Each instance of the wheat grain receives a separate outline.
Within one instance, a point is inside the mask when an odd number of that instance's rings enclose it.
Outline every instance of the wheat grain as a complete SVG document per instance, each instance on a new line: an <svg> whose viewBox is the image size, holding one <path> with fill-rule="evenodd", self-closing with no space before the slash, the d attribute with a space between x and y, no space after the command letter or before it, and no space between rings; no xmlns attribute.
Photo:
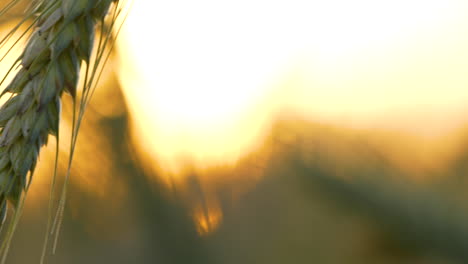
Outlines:
<svg viewBox="0 0 468 264"><path fill-rule="evenodd" d="M0 109L0 228L6 218L7 206L8 202L18 210L31 182L41 147L47 143L49 135L55 135L58 139L61 104L61 97L64 92L70 94L75 100L80 70L84 61L89 68L96 28L97 24L102 23L112 3L119 0L44 0L36 2L31 10L37 17L34 21L34 31L28 41L24 51L16 63L21 68L0 96L11 96ZM6 241L11 239L11 234L15 227L17 220L10 226ZM83 89L83 97L88 98L90 84ZM7 251L9 242L2 244L2 252Z"/></svg>

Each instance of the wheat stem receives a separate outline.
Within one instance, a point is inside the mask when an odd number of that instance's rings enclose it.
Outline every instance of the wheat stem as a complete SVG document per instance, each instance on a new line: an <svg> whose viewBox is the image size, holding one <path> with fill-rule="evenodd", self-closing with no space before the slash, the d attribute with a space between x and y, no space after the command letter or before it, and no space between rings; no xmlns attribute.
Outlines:
<svg viewBox="0 0 468 264"><path fill-rule="evenodd" d="M50 190L49 202L48 209L48 217L46 230L46 234L44 239L43 248L40 261L40 264L43 264L45 259L47 248L47 247L49 240L49 233L51 229L52 218L53 212L53 198L55 197L56 179L57 174L58 170L59 150L59 144L60 140L59 139L60 131L58 131L56 139L55 160L54 168L54 172L52 178Z"/></svg>

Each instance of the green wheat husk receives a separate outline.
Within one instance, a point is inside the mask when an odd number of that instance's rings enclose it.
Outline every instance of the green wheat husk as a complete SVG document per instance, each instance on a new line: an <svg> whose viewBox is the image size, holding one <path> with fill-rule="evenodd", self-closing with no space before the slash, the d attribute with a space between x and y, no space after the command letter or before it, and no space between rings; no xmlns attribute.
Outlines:
<svg viewBox="0 0 468 264"><path fill-rule="evenodd" d="M102 63L106 61L109 55L109 48L112 44L111 32L121 12L120 0L41 0L33 2L25 17L0 43L1 47L23 23L31 17L33 21L21 38L31 29L31 33L24 51L12 67L18 67L19 70L0 96L10 96L0 111L0 229L6 219L8 206L12 206L15 210L1 245L2 263L4 263L12 236L17 224L28 188L33 178L34 171L41 148L47 143L49 135L55 136L58 144L62 93L67 93L73 97L73 126L68 169L53 226L52 222L53 198L55 190L55 169L51 190L51 201L49 207L49 218L42 262L47 248L49 234L53 232L57 239L64 207L68 179L79 127L86 107L102 70ZM81 66L86 65L85 81L80 96L76 94ZM97 29L101 29L97 50L93 56L93 47ZM5 12L20 1L12 0L1 12ZM104 18L110 13L111 19L106 28Z"/></svg>

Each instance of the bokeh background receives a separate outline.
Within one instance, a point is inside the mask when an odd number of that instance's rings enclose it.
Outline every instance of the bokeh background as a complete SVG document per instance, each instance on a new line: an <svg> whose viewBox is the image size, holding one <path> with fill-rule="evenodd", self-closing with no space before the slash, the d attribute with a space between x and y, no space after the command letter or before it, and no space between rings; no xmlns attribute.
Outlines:
<svg viewBox="0 0 468 264"><path fill-rule="evenodd" d="M153 1L135 0L111 58L85 116L78 141L61 235L56 254L47 258L48 263L445 263L468 263L468 181L468 110L468 3L462 0L350 1L213 1ZM39 261L46 227L50 182L53 171L55 142L51 139L41 158L9 256L9 263L33 263ZM63 181L67 158L70 129L70 98L65 95L61 133L59 182ZM23 1L0 19L0 37L7 33L22 17L27 1ZM21 42L0 65L0 75L4 74L21 50Z"/></svg>

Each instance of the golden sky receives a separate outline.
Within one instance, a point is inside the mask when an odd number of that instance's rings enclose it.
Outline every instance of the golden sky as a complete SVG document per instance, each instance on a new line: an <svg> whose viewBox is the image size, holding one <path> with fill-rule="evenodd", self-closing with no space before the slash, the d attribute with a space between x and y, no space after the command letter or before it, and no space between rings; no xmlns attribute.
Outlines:
<svg viewBox="0 0 468 264"><path fill-rule="evenodd" d="M198 1L136 1L126 24L121 42L122 59L120 77L135 115L135 132L142 140L144 147L155 155L168 160L189 158L195 161L221 161L228 157L233 160L254 144L268 128L275 116L294 113L316 120L348 126L369 128L382 127L419 133L425 136L438 136L464 123L468 94L468 2L461 0L404 0L382 1L361 0L301 1L297 0L279 1L243 0L233 2L204 0Z"/></svg>

